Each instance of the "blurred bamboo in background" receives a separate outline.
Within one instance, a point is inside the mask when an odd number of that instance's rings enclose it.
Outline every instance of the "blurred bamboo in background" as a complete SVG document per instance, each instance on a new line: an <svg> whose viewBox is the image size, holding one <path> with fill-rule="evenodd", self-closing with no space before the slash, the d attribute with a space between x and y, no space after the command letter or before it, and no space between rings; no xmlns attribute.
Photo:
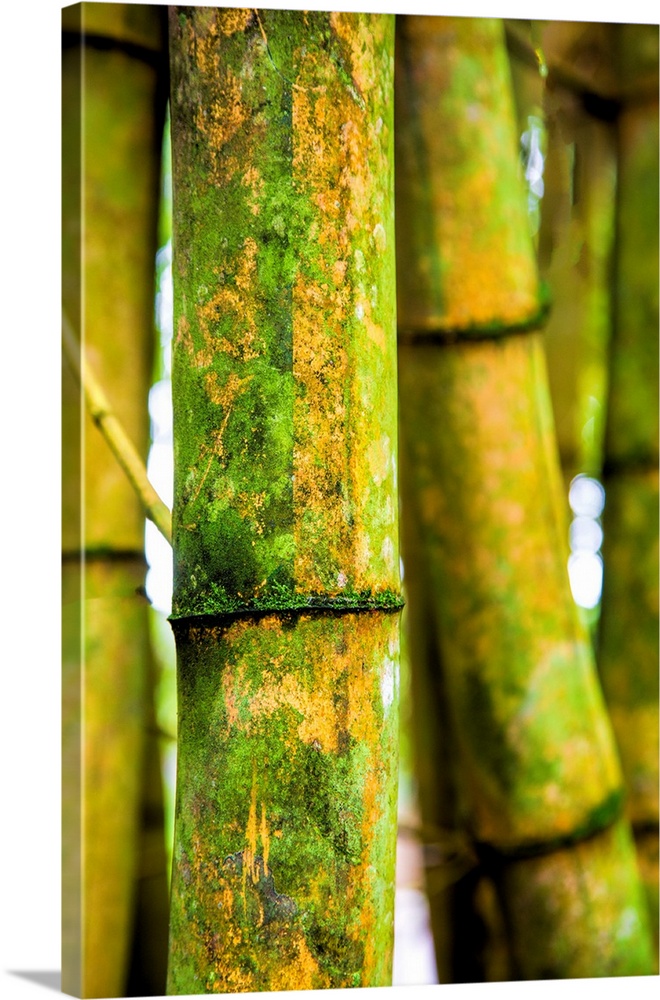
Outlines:
<svg viewBox="0 0 660 1000"><path fill-rule="evenodd" d="M654 25L620 25L615 50L620 106L616 124L618 168L616 235L613 275L613 316L603 473L606 496L604 519L604 584L598 648L599 668L622 759L627 789L627 813L632 823L658 949L658 789L659 783L658 698L658 346L659 324L658 299L659 266L658 255L658 27Z"/></svg>
<svg viewBox="0 0 660 1000"><path fill-rule="evenodd" d="M121 996L127 992L163 991L167 922L167 885L160 794L160 773L144 770L153 753L147 730L153 739L147 602L144 593L144 513L124 474L85 410L80 386L67 364L63 369L63 583L63 990L85 997ZM157 7L82 3L63 12L63 306L80 338L80 351L98 376L139 452L145 456L148 438L147 398L152 362L153 293L160 145L165 95L159 69L163 31ZM155 949L153 962L139 960L140 970L128 983L132 949L142 956Z"/></svg>
<svg viewBox="0 0 660 1000"><path fill-rule="evenodd" d="M520 173L509 69L500 21L403 16L398 21L396 94L397 257L403 545L406 587L416 618L431 634L410 635L414 670L432 672L418 681L427 691L442 690L445 704L419 705L419 711L436 711L444 773L420 778L422 810L432 825L451 826L462 835L497 888L514 979L643 974L653 971L650 935L629 828L621 816L623 793L616 749L597 678L590 644L571 596L567 573L567 524L539 323L542 309ZM459 880L434 903L445 915L436 919L453 940L463 936L453 895L462 888ZM437 947L441 981L452 981L455 947ZM425 654L437 647L435 663Z"/></svg>

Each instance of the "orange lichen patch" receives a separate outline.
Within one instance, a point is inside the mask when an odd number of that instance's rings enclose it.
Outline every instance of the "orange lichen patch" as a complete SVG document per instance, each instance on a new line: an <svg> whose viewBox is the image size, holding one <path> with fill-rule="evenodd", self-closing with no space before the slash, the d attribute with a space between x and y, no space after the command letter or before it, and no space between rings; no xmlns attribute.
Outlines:
<svg viewBox="0 0 660 1000"><path fill-rule="evenodd" d="M243 175L241 181L242 185L249 188L253 199L250 205L251 212L255 215L259 214L260 208L260 199L262 198L266 185L264 180L260 173L254 166L250 166Z"/></svg>
<svg viewBox="0 0 660 1000"><path fill-rule="evenodd" d="M244 239L243 252L238 259L233 284L225 283L223 279L210 299L195 309L205 346L196 354L196 365L210 364L216 351L224 352L244 363L259 356L259 351L255 346L258 341L258 334L253 297L250 293L255 280L258 245L252 237ZM217 324L228 315L235 316L235 323L231 331L230 338L218 336L215 330Z"/></svg>
<svg viewBox="0 0 660 1000"><path fill-rule="evenodd" d="M202 77L215 76L220 72L220 58L218 46L218 38L217 21L211 12L202 11L201 15L196 15L195 19L187 18L185 24L189 57L196 66Z"/></svg>
<svg viewBox="0 0 660 1000"><path fill-rule="evenodd" d="M335 677L323 677L313 690L307 689L293 673L276 677L265 670L259 690L251 699L250 706L252 721L263 715L270 715L283 706L294 708L303 717L296 729L298 738L307 744L318 743L325 752L336 752L338 735L333 699L335 691Z"/></svg>
<svg viewBox="0 0 660 1000"><path fill-rule="evenodd" d="M262 802L261 811L261 816L260 833L262 846L264 869L266 876L269 872L268 867L268 859L270 847L270 839L266 819L265 805Z"/></svg>
<svg viewBox="0 0 660 1000"><path fill-rule="evenodd" d="M348 576L358 533L349 525L350 505L355 485L347 476L350 461L345 392L353 377L346 332L356 321L356 309L379 344L385 337L379 325L371 319L371 304L363 297L356 300L356 289L346 280L351 228L365 226L367 167L362 131L364 114L343 86L335 84L329 92L296 90L293 96L293 185L306 193L317 209L309 234L322 250L314 265L324 274L321 280L300 268L293 292L294 377L302 390L295 402L294 424L298 429L294 461L294 508L296 512L296 576L308 589L337 592L337 571ZM310 54L299 53L299 79L309 82L323 77Z"/></svg>
<svg viewBox="0 0 660 1000"><path fill-rule="evenodd" d="M365 58L365 51L369 51L374 45L374 36L378 37L378 43L382 44L383 32L383 19L375 18L356 18L353 14L345 12L334 12L329 15L332 29L345 45L350 55L350 74L360 97L365 98L372 92L379 82L378 67L373 60Z"/></svg>
<svg viewBox="0 0 660 1000"><path fill-rule="evenodd" d="M329 976L320 972L319 964L312 954L302 933L298 932L293 942L293 961L283 964L275 970L272 989L279 991L327 988L330 984Z"/></svg>
<svg viewBox="0 0 660 1000"><path fill-rule="evenodd" d="M205 377L204 382L207 394L213 403L223 408L226 413L230 410L237 396L246 389L247 385L251 382L253 376L240 377L234 372L230 373L224 385L220 386L218 377L215 372L208 372Z"/></svg>
<svg viewBox="0 0 660 1000"><path fill-rule="evenodd" d="M217 12L217 23L220 30L224 35L229 36L238 32L243 31L249 26L254 16L254 12L250 9L222 9Z"/></svg>
<svg viewBox="0 0 660 1000"><path fill-rule="evenodd" d="M258 882L259 874L255 861L257 853L257 837L258 833L257 818L257 801L256 762L253 771L252 789L250 805L245 835L245 846L243 850L243 866L242 871L243 893L245 893L246 879L249 875L253 883Z"/></svg>
<svg viewBox="0 0 660 1000"><path fill-rule="evenodd" d="M208 103L199 106L196 113L195 124L203 139L210 161L210 176L212 181L216 183L226 182L238 167L238 161L234 161L234 169L228 170L228 159L220 160L225 146L249 120L249 110L242 101L241 81L228 66L222 77L222 82L216 90L217 97Z"/></svg>
<svg viewBox="0 0 660 1000"><path fill-rule="evenodd" d="M371 124L359 108L353 107L351 116L340 125L341 153L339 184L345 191L350 200L346 210L346 226L349 233L353 233L363 228L377 234L376 250L383 249L384 229L381 222L374 222L372 201L373 197L373 178L369 165L369 154L372 153L373 137Z"/></svg>
<svg viewBox="0 0 660 1000"><path fill-rule="evenodd" d="M235 495L235 505L238 512L242 517L251 521L254 525L258 535L263 535L264 529L263 521L260 516L267 498L267 492L256 493L241 491Z"/></svg>

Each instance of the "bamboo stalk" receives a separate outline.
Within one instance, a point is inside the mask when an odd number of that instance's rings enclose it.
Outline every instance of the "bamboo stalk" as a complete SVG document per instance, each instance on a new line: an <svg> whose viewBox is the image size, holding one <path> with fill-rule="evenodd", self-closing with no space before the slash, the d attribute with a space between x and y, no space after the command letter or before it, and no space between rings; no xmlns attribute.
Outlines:
<svg viewBox="0 0 660 1000"><path fill-rule="evenodd" d="M577 474L598 475L601 464L607 372L607 345L610 321L609 301L616 176L614 129L612 121L599 115L601 106L585 99L585 93L594 93L604 84L598 71L612 62L610 26L567 23L535 26L549 70L547 78L512 61L521 135L530 129L530 114L546 129L538 244L539 275L549 288L552 306L543 332L558 449L566 488ZM586 48L591 52L591 84L587 75L579 92L574 93L565 81L554 79L553 68Z"/></svg>
<svg viewBox="0 0 660 1000"><path fill-rule="evenodd" d="M534 255L524 210L508 70L500 21L413 17L400 18L397 101L397 227L403 522L410 518L422 541L405 572L425 579L450 722L452 766L456 774L455 821L466 830L497 885L517 977L642 974L652 970L650 939L627 826L619 837L610 832L620 816L623 796L619 763L589 644L572 599L568 583L565 514L541 338L533 329L540 313ZM580 954L553 948L554 934L586 918L594 928L603 882L616 871L623 881L594 933L580 934ZM570 871L565 896L545 891L560 852ZM523 893L524 880L516 876L533 856L537 868L529 875L538 892ZM535 927L522 947L522 928ZM630 917L625 937L620 929L625 913ZM594 878L577 876L589 865Z"/></svg>
<svg viewBox="0 0 660 1000"><path fill-rule="evenodd" d="M377 15L173 8L170 15L173 156L175 341L173 359L175 461L173 625L177 644L180 730L168 991L174 993L385 985L391 977L396 800L399 581L397 547L395 329L392 160L393 18Z"/></svg>
<svg viewBox="0 0 660 1000"><path fill-rule="evenodd" d="M656 73L655 97L625 105L617 122L619 175L614 273L614 319L610 353L610 377L603 475L607 494L603 520L605 571L598 653L599 669L619 746L628 793L627 812L632 822L657 945L658 937L658 768L659 747L658 702L658 140L658 27L623 25L620 32L619 70L634 99L637 95L635 85Z"/></svg>
<svg viewBox="0 0 660 1000"><path fill-rule="evenodd" d="M122 470L103 445L84 406L80 380L68 364L63 367L62 628L63 662L63 989L81 997L123 996L135 924L134 909L140 852L141 802L148 689L148 604L144 596L144 514ZM156 9L106 4L80 4L63 11L63 309L84 340L86 353L113 398L117 417L128 430L139 454L145 455L148 441L147 394L150 380L153 271L158 191L157 45L159 20ZM80 367L80 349L73 343L68 353ZM99 422L117 426L104 407ZM87 392L92 384L89 371L80 372ZM63 328L65 344L72 332ZM151 983L160 992L165 982Z"/></svg>

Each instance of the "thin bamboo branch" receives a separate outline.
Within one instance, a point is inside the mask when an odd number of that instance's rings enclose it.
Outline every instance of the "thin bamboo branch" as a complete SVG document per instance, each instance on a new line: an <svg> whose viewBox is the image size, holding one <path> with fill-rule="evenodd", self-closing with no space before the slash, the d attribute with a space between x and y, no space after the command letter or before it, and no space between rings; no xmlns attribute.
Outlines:
<svg viewBox="0 0 660 1000"><path fill-rule="evenodd" d="M91 418L102 434L134 489L148 517L155 525L168 542L172 544L171 512L150 483L144 466L136 449L113 410L104 392L84 356L82 345L78 343L67 315L62 313L62 339L65 357L82 388Z"/></svg>

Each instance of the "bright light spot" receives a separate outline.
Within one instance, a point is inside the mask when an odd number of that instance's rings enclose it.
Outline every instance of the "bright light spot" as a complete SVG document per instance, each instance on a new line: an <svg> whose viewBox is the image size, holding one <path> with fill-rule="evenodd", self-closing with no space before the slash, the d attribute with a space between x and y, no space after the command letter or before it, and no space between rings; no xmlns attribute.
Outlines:
<svg viewBox="0 0 660 1000"><path fill-rule="evenodd" d="M584 608L590 609L596 607L600 600L602 590L603 564L601 557L593 552L579 551L571 554L568 564L569 578L573 597L577 604Z"/></svg>
<svg viewBox="0 0 660 1000"><path fill-rule="evenodd" d="M158 290L156 296L156 323L161 335L161 352L165 377L153 385L149 394L149 409L152 441L147 464L148 478L165 504L172 508L173 498L172 396L171 392L169 343L172 335L172 271L171 267L172 249L171 240L157 252L156 265L158 280ZM148 597L155 609L168 616L171 611L171 604L173 580L173 561L171 548L151 521L145 523L145 554L149 568L146 577L145 585Z"/></svg>
<svg viewBox="0 0 660 1000"><path fill-rule="evenodd" d="M172 549L156 527L151 521L145 521L145 553L149 568L146 575L145 589L154 608L166 615L170 614L171 606L173 579L173 566Z"/></svg>
<svg viewBox="0 0 660 1000"><path fill-rule="evenodd" d="M637 931L639 923L639 918L635 909L631 907L627 907L622 913L617 930L617 936L621 939L625 939L631 937Z"/></svg>
<svg viewBox="0 0 660 1000"><path fill-rule="evenodd" d="M172 270L172 244L170 239L167 244L159 249L156 256L156 267L158 284L155 299L155 317L156 325L160 333L161 346L168 349L173 333L173 293ZM167 372L169 373L170 358L169 349L164 352L163 358Z"/></svg>
<svg viewBox="0 0 660 1000"><path fill-rule="evenodd" d="M433 942L430 926L430 916L428 900L422 890L409 887L397 887L395 899L395 919L393 981L394 986L413 985L429 985L436 984L438 979Z"/></svg>
<svg viewBox="0 0 660 1000"><path fill-rule="evenodd" d="M530 118L530 131L523 133L523 145L527 154L527 162L525 172L525 177L528 183L530 191L538 198L542 198L544 193L543 171L544 167L544 160L541 150L541 127L533 123Z"/></svg>
<svg viewBox="0 0 660 1000"><path fill-rule="evenodd" d="M528 214L533 236L537 234L540 223L540 202L544 194L544 183L543 179L544 165L544 158L542 149L545 138L544 124L541 118L531 114L527 119L529 128L521 135L522 156L524 168L524 174L528 190Z"/></svg>
<svg viewBox="0 0 660 1000"><path fill-rule="evenodd" d="M151 420L151 435L153 443L168 443L171 448L172 436L172 403L171 380L163 379L153 385L149 393L149 412Z"/></svg>
<svg viewBox="0 0 660 1000"><path fill-rule="evenodd" d="M605 502L605 491L601 483L597 480L581 474L577 476L572 480L569 490L569 503L575 515L596 518L600 516L603 510Z"/></svg>
<svg viewBox="0 0 660 1000"><path fill-rule="evenodd" d="M570 526L570 547L573 552L588 551L586 552L596 553L600 550L603 539L603 531L601 526L595 518L580 515L573 520Z"/></svg>
<svg viewBox="0 0 660 1000"><path fill-rule="evenodd" d="M598 480L580 474L572 480L569 490L569 503L575 516L570 526L569 533L571 552L568 565L570 584L574 599L582 608L594 609L601 599L603 576L603 563L599 553L603 540L603 530L599 520L605 504L605 490Z"/></svg>

